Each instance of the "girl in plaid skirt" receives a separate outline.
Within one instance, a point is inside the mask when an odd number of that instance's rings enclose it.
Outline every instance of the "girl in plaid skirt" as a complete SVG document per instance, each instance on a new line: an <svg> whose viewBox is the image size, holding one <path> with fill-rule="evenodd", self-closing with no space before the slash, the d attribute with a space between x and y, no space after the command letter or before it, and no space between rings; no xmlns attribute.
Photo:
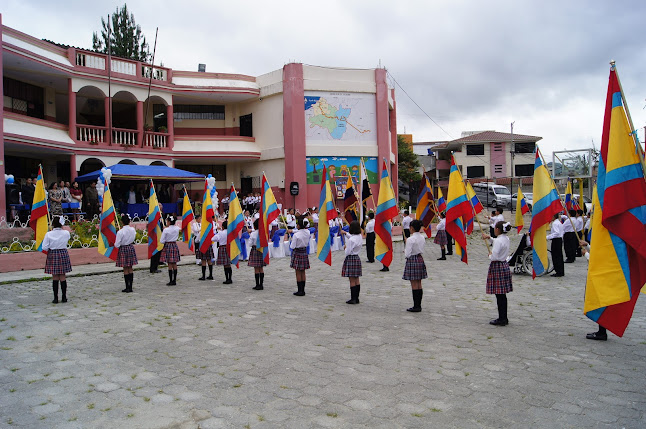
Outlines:
<svg viewBox="0 0 646 429"><path fill-rule="evenodd" d="M361 234L361 228L358 221L352 221L349 226L349 233L346 233L346 237L345 251L346 257L343 264L341 276L349 278L350 285L351 299L345 302L348 304L359 304L360 284L359 279L362 275L362 269L360 257L358 256L363 244L363 240Z"/></svg>
<svg viewBox="0 0 646 429"><path fill-rule="evenodd" d="M492 253L489 256L491 261L487 277L486 288L486 294L496 294L499 317L488 322L493 325L504 326L508 324L507 309L507 299L506 294L512 291L512 278L510 269L507 260L509 253L509 239L505 234L511 229L511 225L498 221L493 229L496 237L492 239L493 245ZM489 236L484 234L484 238L492 238Z"/></svg>
<svg viewBox="0 0 646 429"><path fill-rule="evenodd" d="M122 292L129 293L133 292L132 288L134 275L132 266L139 264L133 244L136 236L136 232L134 228L130 226L130 216L127 214L122 214L121 219L123 227L116 233L115 246L118 250L118 255L116 263L116 267L123 267L124 279L126 287Z"/></svg>
<svg viewBox="0 0 646 429"><path fill-rule="evenodd" d="M254 267L255 285L254 290L264 290L264 272L263 267L266 265L264 261L263 254L261 251L257 250L257 246L259 242L259 233L258 228L260 220L256 219L253 222L254 231L250 233L250 244L251 248L249 258L248 266Z"/></svg>
<svg viewBox="0 0 646 429"><path fill-rule="evenodd" d="M436 231L436 235L433 243L440 245L441 247L442 256L436 260L446 260L446 252L445 248L448 242L446 233L445 228L446 225L445 214L443 211L440 215L440 221L437 226Z"/></svg>
<svg viewBox="0 0 646 429"><path fill-rule="evenodd" d="M164 244L160 261L168 264L169 277L170 281L166 285L171 286L176 285L177 273L177 262L180 261L180 253L176 243L179 237L180 228L175 225L176 219L172 215L167 218L167 226L163 231L161 237L160 242Z"/></svg>
<svg viewBox="0 0 646 429"><path fill-rule="evenodd" d="M303 218L299 217L297 221L298 230L293 234L290 245L292 251L290 267L295 269L298 290L293 294L297 296L304 296L305 294L304 290L306 282L305 270L310 268L309 260L307 252L307 247L310 241L310 233L308 229L305 229Z"/></svg>
<svg viewBox="0 0 646 429"><path fill-rule="evenodd" d="M221 230L212 238L213 242L217 242L219 246L217 254L216 265L224 265L225 280L223 284L232 284L232 273L231 262L226 250L227 240L227 230L228 222L225 220L222 224Z"/></svg>
<svg viewBox="0 0 646 429"><path fill-rule="evenodd" d="M420 220L416 219L410 223L411 235L406 241L405 250L406 262L403 277L404 280L409 280L411 284L414 306L406 310L410 312L421 312L421 303L423 295L422 283L422 279L427 278L427 270L422 255L425 243L425 238L419 233L423 225Z"/></svg>
<svg viewBox="0 0 646 429"><path fill-rule="evenodd" d="M54 303L58 303L58 285L60 280L62 295L62 302L67 302L66 294L67 284L65 274L72 270L67 248L67 244L70 238L70 232L62 229L65 221L62 216L52 218L52 224L53 230L46 233L43 239L42 245L42 249L47 252L47 256L45 270L45 274L52 274L53 282Z"/></svg>
<svg viewBox="0 0 646 429"><path fill-rule="evenodd" d="M207 243L208 245L206 252L201 252L200 245L199 236L201 232L201 216L197 214L196 221L200 228L196 236L194 231L193 232L197 240L195 247L195 251L196 259L199 259L201 264L201 270L202 276L197 279L201 281L208 280L213 280L213 264L214 254L212 244L211 242ZM206 271L207 265L209 270L209 275L210 276L206 277Z"/></svg>

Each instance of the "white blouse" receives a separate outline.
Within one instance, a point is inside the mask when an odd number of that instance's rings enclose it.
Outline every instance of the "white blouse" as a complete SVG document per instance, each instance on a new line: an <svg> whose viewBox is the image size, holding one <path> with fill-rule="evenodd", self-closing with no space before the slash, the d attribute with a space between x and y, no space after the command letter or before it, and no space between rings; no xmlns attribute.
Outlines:
<svg viewBox="0 0 646 429"><path fill-rule="evenodd" d="M258 241L259 237L258 238L259 234L258 230L254 230L254 231L250 233L249 243L250 247L257 246Z"/></svg>
<svg viewBox="0 0 646 429"><path fill-rule="evenodd" d="M292 228L296 228L296 219L294 215L288 214L286 217L286 222L287 226Z"/></svg>
<svg viewBox="0 0 646 429"><path fill-rule="evenodd" d="M552 222L551 228L551 232L552 233L548 234L547 239L549 239L562 238L564 234L564 228L562 223L557 219Z"/></svg>
<svg viewBox="0 0 646 429"><path fill-rule="evenodd" d="M420 232L414 232L406 241L405 250L405 254L406 258L419 254L423 253L424 249L425 242L425 238L421 234Z"/></svg>
<svg viewBox="0 0 646 429"><path fill-rule="evenodd" d="M412 218L408 215L403 218L402 223L403 229L409 229Z"/></svg>
<svg viewBox="0 0 646 429"><path fill-rule="evenodd" d="M366 224L365 228L365 232L368 233L374 233L375 221L374 219L370 219Z"/></svg>
<svg viewBox="0 0 646 429"><path fill-rule="evenodd" d="M438 224L436 228L437 231L444 230L445 230L446 224L446 219L444 218L442 218Z"/></svg>
<svg viewBox="0 0 646 429"><path fill-rule="evenodd" d="M491 261L506 261L509 254L510 243L509 239L505 234L501 234L501 235L497 237L492 239L493 245L492 254L489 256Z"/></svg>
<svg viewBox="0 0 646 429"><path fill-rule="evenodd" d="M299 229L293 234L290 246L290 249L300 248L308 246L310 241L310 233L308 229Z"/></svg>
<svg viewBox="0 0 646 429"><path fill-rule="evenodd" d="M180 228L176 225L171 225L163 230L160 241L162 243L172 242L176 242L178 240L179 236Z"/></svg>
<svg viewBox="0 0 646 429"><path fill-rule="evenodd" d="M318 213L312 213L312 222L318 224L319 221L319 217Z"/></svg>
<svg viewBox="0 0 646 429"><path fill-rule="evenodd" d="M227 232L226 230L222 230L215 234L212 240L213 242L217 242L220 246L225 246L227 243Z"/></svg>
<svg viewBox="0 0 646 429"><path fill-rule="evenodd" d="M346 238L345 251L345 255L358 255L361 249L363 244L363 240L360 234L352 235L348 233L345 233Z"/></svg>
<svg viewBox="0 0 646 429"><path fill-rule="evenodd" d="M199 237L201 232L201 223L194 221L191 224L191 230L194 237Z"/></svg>
<svg viewBox="0 0 646 429"><path fill-rule="evenodd" d="M43 239L42 246L42 250L50 250L67 249L67 245L70 238L70 232L66 230L59 228L54 228L53 230L46 233Z"/></svg>
<svg viewBox="0 0 646 429"><path fill-rule="evenodd" d="M128 245L133 243L135 239L136 234L136 230L129 225L125 225L117 232L115 242L115 247L118 248L122 246Z"/></svg>

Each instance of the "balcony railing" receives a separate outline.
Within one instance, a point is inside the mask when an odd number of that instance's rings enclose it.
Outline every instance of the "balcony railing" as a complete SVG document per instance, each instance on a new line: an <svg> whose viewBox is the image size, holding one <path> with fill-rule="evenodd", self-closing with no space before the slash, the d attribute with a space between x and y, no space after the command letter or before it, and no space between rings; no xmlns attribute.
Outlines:
<svg viewBox="0 0 646 429"><path fill-rule="evenodd" d="M152 80L167 81L167 70L143 65L141 68L142 72L141 76L148 79L152 76Z"/></svg>
<svg viewBox="0 0 646 429"><path fill-rule="evenodd" d="M91 68L95 69L104 70L106 66L106 61L104 57L96 55L93 55L76 51L76 65L79 66Z"/></svg>
<svg viewBox="0 0 646 429"><path fill-rule="evenodd" d="M167 133L163 133L148 131L144 132L144 147L161 148L167 148L167 143L168 135Z"/></svg>
<svg viewBox="0 0 646 429"><path fill-rule="evenodd" d="M87 125L77 125L77 141L87 142L91 144L97 144L105 142L106 131L106 127L95 126Z"/></svg>
<svg viewBox="0 0 646 429"><path fill-rule="evenodd" d="M137 136L138 132L135 130L123 129L117 128L113 128L112 133L112 143L126 146L130 146L135 147L137 144Z"/></svg>
<svg viewBox="0 0 646 429"><path fill-rule="evenodd" d="M111 62L111 70L114 72L128 75L137 76L137 63L124 60L116 59L113 58Z"/></svg>

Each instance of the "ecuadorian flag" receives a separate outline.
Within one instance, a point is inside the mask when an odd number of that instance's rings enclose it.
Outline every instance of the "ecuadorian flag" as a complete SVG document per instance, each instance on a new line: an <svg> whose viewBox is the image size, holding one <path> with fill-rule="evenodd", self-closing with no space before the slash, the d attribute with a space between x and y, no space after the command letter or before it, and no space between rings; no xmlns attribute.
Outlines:
<svg viewBox="0 0 646 429"><path fill-rule="evenodd" d="M398 210L392 184L387 167L385 158L383 161L382 172L379 190L378 201L375 217L375 232L376 236L375 251L376 258L387 268L392 262L392 232L391 219L398 215Z"/></svg>
<svg viewBox="0 0 646 429"><path fill-rule="evenodd" d="M468 264L467 252L466 248L467 244L465 231L466 223L473 219L473 209L467 197L466 189L460 172L456 164L453 155L451 161L451 168L450 170L447 207L446 214L446 231L455 239L456 245L456 254L460 256L462 261Z"/></svg>
<svg viewBox="0 0 646 429"><path fill-rule="evenodd" d="M187 243L190 250L194 250L194 241L192 236L191 223L194 219L194 215L187 192L184 189L184 194L182 210L182 224L181 222L182 240L183 242Z"/></svg>
<svg viewBox="0 0 646 429"><path fill-rule="evenodd" d="M153 255L162 250L163 245L160 241L162 231L160 226L161 218L161 213L159 208L159 204L152 179L150 181L150 186L149 207L147 228L148 238L148 258L151 258Z"/></svg>
<svg viewBox="0 0 646 429"><path fill-rule="evenodd" d="M40 166L33 198L29 223L31 227L34 231L35 249L41 252L48 253L42 249L42 243L45 235L48 231L48 207L46 199L46 195L42 170L42 166Z"/></svg>
<svg viewBox="0 0 646 429"><path fill-rule="evenodd" d="M517 200L515 220L516 224L517 232L520 233L524 226L523 215L527 213L529 209L519 184L517 195Z"/></svg>
<svg viewBox="0 0 646 429"><path fill-rule="evenodd" d="M115 249L114 245L116 238L115 211L110 189L109 184L105 183L105 190L103 195L102 210L100 218L100 227L98 245L98 252L102 255L108 257L109 259L116 260L118 255L118 249Z"/></svg>
<svg viewBox="0 0 646 429"><path fill-rule="evenodd" d="M630 320L640 291L646 282L646 185L642 160L641 148L635 138L628 121L618 78L614 66L610 70L597 181L597 190L591 226L593 231L584 306L586 316L617 335L622 336Z"/></svg>
<svg viewBox="0 0 646 429"><path fill-rule="evenodd" d="M199 250L204 254L208 253L208 249L212 244L212 239L215 234L213 228L212 219L214 215L214 211L207 181L205 178L201 218L201 227L199 241Z"/></svg>
<svg viewBox="0 0 646 429"><path fill-rule="evenodd" d="M443 195L441 188L438 186L438 191L437 208L439 212L441 212L445 211L447 206L446 201Z"/></svg>
<svg viewBox="0 0 646 429"><path fill-rule="evenodd" d="M317 245L317 255L318 259L331 266L330 234L329 231L329 221L337 217L337 213L335 209L331 188L328 180L326 167L324 163L323 167L319 206L318 240Z"/></svg>
<svg viewBox="0 0 646 429"><path fill-rule="evenodd" d="M431 222L436 215L433 208L433 196L432 189L428 181L428 177L424 174L419 188L416 212L416 218L422 221L426 234L430 239L432 232Z"/></svg>
<svg viewBox="0 0 646 429"><path fill-rule="evenodd" d="M262 193L261 193L260 216L258 222L258 227L259 229L257 250L263 252L263 259L266 264L269 264L269 225L276 219L277 219L280 213L275 197L264 173L263 174L261 186Z"/></svg>
<svg viewBox="0 0 646 429"><path fill-rule="evenodd" d="M227 252L232 263L239 269L239 258L241 254L240 234L244 225L244 219L242 210L238 196L233 185L231 187L227 227Z"/></svg>

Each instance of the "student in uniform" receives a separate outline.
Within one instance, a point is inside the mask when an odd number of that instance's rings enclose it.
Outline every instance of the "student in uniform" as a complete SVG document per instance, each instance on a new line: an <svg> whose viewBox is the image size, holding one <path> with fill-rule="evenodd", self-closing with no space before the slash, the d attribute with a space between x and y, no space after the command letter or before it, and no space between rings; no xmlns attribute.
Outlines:
<svg viewBox="0 0 646 429"><path fill-rule="evenodd" d="M168 264L169 280L168 286L172 286L176 285L177 273L177 264L180 260L180 253L176 242L179 238L180 228L175 225L176 221L175 216L171 215L166 219L167 226L162 233L160 241L164 246L161 252L160 262Z"/></svg>
<svg viewBox="0 0 646 429"><path fill-rule="evenodd" d="M150 259L150 264L149 273L160 273L159 266L160 262L161 252L156 252ZM160 201L158 205L160 214L160 219L159 226L163 233L164 226L163 217L163 207Z"/></svg>
<svg viewBox="0 0 646 429"><path fill-rule="evenodd" d="M229 257L226 249L227 243L227 230L228 222L225 220L222 224L222 228L219 232L215 234L212 240L218 243L218 251L216 261L216 265L220 265L224 266L225 282L224 280L223 284L232 284L232 274L231 261Z"/></svg>
<svg viewBox="0 0 646 429"><path fill-rule="evenodd" d="M552 262L554 267L555 273L550 276L555 277L560 277L564 276L563 246L564 227L561 222L559 214L555 214L551 226L551 232L546 238L551 241L551 249Z"/></svg>
<svg viewBox="0 0 646 429"><path fill-rule="evenodd" d="M506 234L511 229L511 225L498 221L494 227L495 238L485 235L485 238L492 238L493 245L492 252L489 256L491 261L487 277L486 288L486 294L496 294L499 317L489 322L491 325L504 326L508 325L507 304L507 299L506 294L513 291L511 271L507 261L510 246L509 239Z"/></svg>
<svg viewBox="0 0 646 429"><path fill-rule="evenodd" d="M366 245L367 259L367 263L375 263L375 240L376 238L374 230L375 224L375 216L374 212L368 212L368 221L365 226Z"/></svg>
<svg viewBox="0 0 646 429"><path fill-rule="evenodd" d="M295 271L298 290L293 294L297 296L305 296L306 273L305 270L310 268L309 260L307 252L307 247L310 241L310 231L304 227L303 218L298 218L297 224L298 230L293 234L290 245L290 249L292 250L290 268L293 268Z"/></svg>
<svg viewBox="0 0 646 429"><path fill-rule="evenodd" d="M586 339L601 341L607 341L607 332L606 328L601 325L597 323L598 325L598 332L593 332L586 334ZM582 249L582 254L589 262L590 254L590 248L589 243L582 239L579 243Z"/></svg>
<svg viewBox="0 0 646 429"><path fill-rule="evenodd" d="M402 225L405 238L406 239L410 237L410 224L412 220L412 219L409 215L409 211L405 209L404 213L404 217L402 220Z"/></svg>
<svg viewBox="0 0 646 429"><path fill-rule="evenodd" d="M117 232L114 246L118 249L118 255L115 266L123 268L124 278L126 288L121 292L128 293L134 292L132 288L134 277L133 266L138 264L138 260L136 254L133 244L136 236L136 232L134 228L130 226L130 216L127 214L122 214L121 218L122 228Z"/></svg>
<svg viewBox="0 0 646 429"><path fill-rule="evenodd" d="M67 249L67 245L70 238L70 232L61 228L65 222L64 218L56 216L52 218L52 225L53 229L45 234L42 244L42 249L47 252L47 256L45 270L45 274L52 274L54 299L52 303L58 303L58 297L59 281L60 281L62 296L61 302L67 302L66 292L67 288L66 273L72 271L71 263Z"/></svg>
<svg viewBox="0 0 646 429"><path fill-rule="evenodd" d="M405 253L406 261L402 279L410 281L412 290L413 302L414 306L406 310L410 312L422 312L421 303L423 295L422 283L422 279L427 278L427 269L422 254L424 250L425 238L419 233L424 224L419 220L416 219L411 222L410 227L412 234L406 242L405 247Z"/></svg>
<svg viewBox="0 0 646 429"><path fill-rule="evenodd" d="M257 246L259 242L258 219L256 219L253 224L254 228L250 235L250 244L251 248L249 257L248 266L254 267L255 285L254 290L264 290L264 271L263 267L266 265L264 261L263 254L261 251L257 250Z"/></svg>
<svg viewBox="0 0 646 429"><path fill-rule="evenodd" d="M576 218L574 219L574 223L577 234L577 240L586 240L583 231L584 227L584 223L583 210L579 209L576 212ZM576 245L576 257L582 257L581 245Z"/></svg>
<svg viewBox="0 0 646 429"><path fill-rule="evenodd" d="M565 263L571 263L575 262L576 258L576 250L578 246L578 242L577 238L576 233L573 227L573 223L574 219L571 222L565 214L561 218L563 225L563 229L564 233L563 238L563 242L566 258ZM569 215L571 219L576 217L576 210L569 210Z"/></svg>
<svg viewBox="0 0 646 429"><path fill-rule="evenodd" d="M440 221L436 228L436 235L434 241L434 243L441 246L441 250L442 256L436 260L446 260L446 252L445 247L447 244L447 235L445 230L446 226L446 221L444 211L440 215Z"/></svg>
<svg viewBox="0 0 646 429"><path fill-rule="evenodd" d="M312 219L313 227L318 228L319 216L318 211L316 206L313 206L311 210L311 215Z"/></svg>
<svg viewBox="0 0 646 429"><path fill-rule="evenodd" d="M196 215L195 221L191 226L193 235L196 239L195 244L195 251L196 259L200 260L202 276L198 280L202 281L209 280L213 280L213 264L214 254L212 244L210 242L205 253L200 252L200 243L199 238L201 231L201 215ZM206 276L206 269L208 265L209 277Z"/></svg>
<svg viewBox="0 0 646 429"><path fill-rule="evenodd" d="M349 226L349 231L346 235L345 252L346 257L343 264L341 273L342 277L348 277L350 284L351 299L345 302L348 304L359 304L360 284L359 277L362 277L362 268L359 253L363 244L363 239L361 235L361 229L359 221L352 221Z"/></svg>
<svg viewBox="0 0 646 429"><path fill-rule="evenodd" d="M297 224L296 220L296 216L294 214L294 209L292 208L293 209L289 209L288 214L287 214L285 219L288 232L290 232L295 229Z"/></svg>

